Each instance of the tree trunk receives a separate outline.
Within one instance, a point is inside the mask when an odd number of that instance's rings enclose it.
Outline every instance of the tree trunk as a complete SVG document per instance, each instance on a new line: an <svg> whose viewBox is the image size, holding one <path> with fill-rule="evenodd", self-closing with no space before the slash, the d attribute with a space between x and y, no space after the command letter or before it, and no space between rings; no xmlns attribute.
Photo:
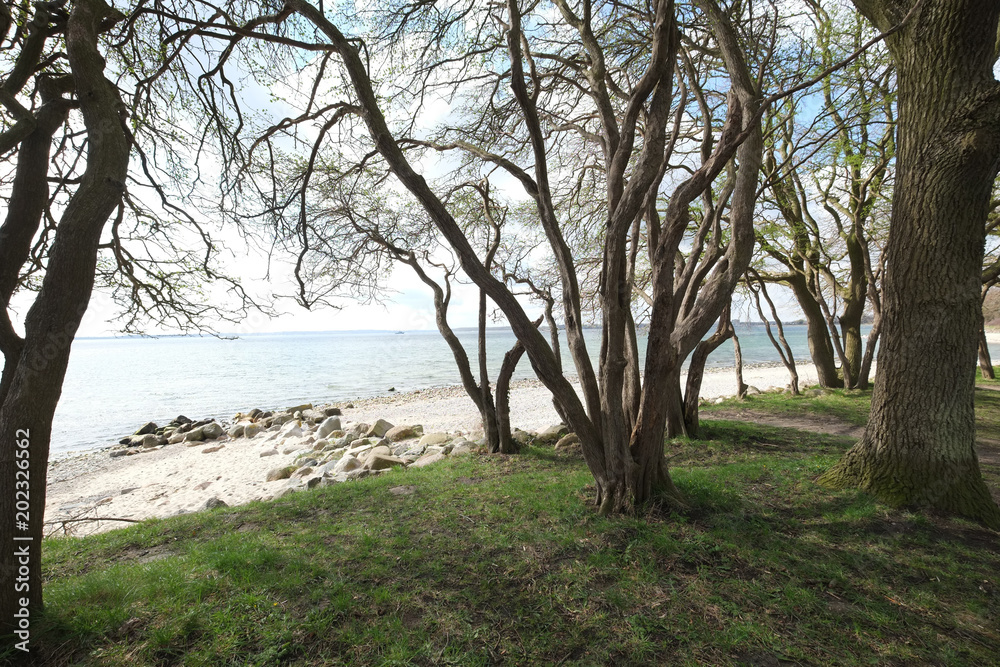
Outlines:
<svg viewBox="0 0 1000 667"><path fill-rule="evenodd" d="M699 343L692 354L687 373L686 384L683 403L684 407L683 421L687 435L692 438L697 438L699 434L699 406L700 390L704 375L704 371L708 356L727 340L734 335L734 328L731 321L731 304L726 306L721 316L716 330L713 335Z"/></svg>
<svg viewBox="0 0 1000 667"><path fill-rule="evenodd" d="M734 361L737 391L737 397L743 400L746 396L749 388L744 381L743 374L743 362L741 346L737 335L734 328L732 337L734 348Z"/></svg>
<svg viewBox="0 0 1000 667"><path fill-rule="evenodd" d="M980 368L984 378L992 379L996 379L988 346L988 341L986 335L985 328L981 325L980 330L978 346L978 355Z"/></svg>
<svg viewBox="0 0 1000 667"><path fill-rule="evenodd" d="M495 449L490 445L490 453L515 454L520 452L520 444L512 438L512 431L510 421L509 392L510 382L517 365L524 352L524 346L518 341L505 354L496 384L496 412L498 427L498 443Z"/></svg>
<svg viewBox="0 0 1000 667"><path fill-rule="evenodd" d="M106 221L121 202L128 165L129 139L118 112L122 104L114 86L104 78L105 63L97 48L98 33L103 20L122 17L99 0L78 0L73 5L66 29L66 48L87 135L88 147L86 168L77 189L60 218L40 291L26 316L24 345L10 373L8 388L0 406L0 487L6 490L0 496L0 548L4 552L0 564L0 636L25 631L42 607L41 554L47 470L52 419L61 391L73 338L87 307L94 282L99 241ZM29 616L26 622L15 617L21 610L25 600ZM17 506L29 494L27 511ZM27 492L18 499L16 491ZM28 460L27 469L19 462Z"/></svg>
<svg viewBox="0 0 1000 667"><path fill-rule="evenodd" d="M788 282L802 310L807 323L807 336L811 359L817 371L819 384L824 387L842 387L842 381L838 374L835 359L835 352L832 344L831 333L828 329L825 317L822 309L809 290L805 276L795 274Z"/></svg>
<svg viewBox="0 0 1000 667"><path fill-rule="evenodd" d="M969 518L1000 529L1000 511L982 479L975 451L974 378L979 326L984 227L1000 152L1000 88L992 74L1000 6L995 0L924 0L905 28L887 38L898 71L899 148L883 295L883 330L870 420L862 439L820 481L835 487L858 486L892 506L926 508ZM884 31L901 22L912 3L855 0L855 4Z"/></svg>

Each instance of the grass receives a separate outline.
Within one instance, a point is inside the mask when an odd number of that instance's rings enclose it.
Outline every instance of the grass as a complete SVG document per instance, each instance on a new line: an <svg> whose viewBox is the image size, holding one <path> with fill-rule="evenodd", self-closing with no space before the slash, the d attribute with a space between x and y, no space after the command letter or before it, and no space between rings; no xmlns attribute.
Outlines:
<svg viewBox="0 0 1000 667"><path fill-rule="evenodd" d="M988 665L1000 654L1000 536L970 524L888 510L855 491L830 492L811 481L853 444L850 438L735 421L705 421L704 439L667 442L674 479L690 504L684 512L612 518L597 517L591 504L594 483L581 459L540 447L515 457L470 457L249 505L148 522L93 537L48 539L44 559L47 611L32 629L38 664L55 665L489 665L702 664L725 665ZM867 409L867 394L840 394L811 398L753 397L753 410L786 418L818 406L849 419ZM979 419L1000 424L1000 402L981 396Z"/></svg>

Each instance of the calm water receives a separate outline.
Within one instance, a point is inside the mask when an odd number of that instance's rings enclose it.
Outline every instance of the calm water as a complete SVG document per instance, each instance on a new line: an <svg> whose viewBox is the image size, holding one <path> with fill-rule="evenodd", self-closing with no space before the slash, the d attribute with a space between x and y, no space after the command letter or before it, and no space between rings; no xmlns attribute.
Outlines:
<svg viewBox="0 0 1000 667"><path fill-rule="evenodd" d="M449 350L437 331L417 331L398 334L391 332L346 332L253 334L230 340L205 337L79 339L74 343L67 376L53 426L52 455L110 445L150 420L161 423L181 414L192 418L229 417L237 411L286 407L307 402L318 403L385 394L391 386L398 392L461 383ZM760 326L738 328L745 363L778 362L777 355ZM490 377L494 380L505 352L515 341L508 329L490 329L488 337ZM804 326L787 326L786 334L798 361L809 361ZM733 364L732 343L728 342L710 357L708 366L723 367ZM475 365L475 329L457 331ZM588 330L588 346L593 356L599 352L600 331ZM515 378L531 377L530 365L523 357ZM644 354L645 340L640 341L640 354Z"/></svg>

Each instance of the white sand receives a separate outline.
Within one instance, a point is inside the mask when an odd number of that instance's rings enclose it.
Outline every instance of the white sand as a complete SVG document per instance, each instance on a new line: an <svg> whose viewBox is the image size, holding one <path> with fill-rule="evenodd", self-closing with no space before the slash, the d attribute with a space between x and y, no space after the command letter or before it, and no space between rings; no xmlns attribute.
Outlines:
<svg viewBox="0 0 1000 667"><path fill-rule="evenodd" d="M231 506L271 497L286 485L285 481L264 482L268 470L291 463L296 454L261 457L260 453L273 446L260 444L263 435L253 439L218 440L189 447L184 442L133 456L110 458L107 451L92 452L49 463L46 522L82 515L134 519L162 517L200 509L209 498L217 497ZM422 390L405 394L353 401L354 408L346 408L341 419L346 427L353 422L371 423L380 418L395 424L421 424L426 432L444 431L464 435L481 433L481 422L475 407L460 386ZM521 381L511 388L511 422L515 428L539 430L559 421L547 390L536 381ZM730 368L706 371L701 392L702 399L733 395L736 391L734 371ZM783 367L745 368L744 382L763 390L787 385L790 378ZM129 525L120 521L73 523L78 535ZM799 364L800 387L818 382L813 365ZM203 453L217 444L226 445L219 451Z"/></svg>

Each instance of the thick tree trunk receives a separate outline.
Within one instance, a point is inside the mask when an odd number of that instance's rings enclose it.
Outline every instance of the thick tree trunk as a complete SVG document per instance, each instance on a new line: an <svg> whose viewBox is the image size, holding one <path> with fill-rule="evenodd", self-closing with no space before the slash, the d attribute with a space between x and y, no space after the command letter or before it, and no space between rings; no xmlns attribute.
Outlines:
<svg viewBox="0 0 1000 667"><path fill-rule="evenodd" d="M1000 5L993 0L924 0L908 25L887 40L898 70L899 148L883 297L883 331L870 420L863 437L820 481L837 487L858 486L892 506L927 508L963 516L1000 529L1000 511L982 479L975 451L974 374L978 339L984 224L1000 155L1000 87L992 76ZM884 31L899 23L912 3L855 0L855 4Z"/></svg>
<svg viewBox="0 0 1000 667"><path fill-rule="evenodd" d="M86 169L59 222L40 291L26 316L23 349L10 372L11 376L0 410L0 512L0 635L7 636L26 627L16 616L27 601L28 625L42 606L41 555L47 469L52 419L59 397L74 335L87 307L94 282L98 247L104 225L115 208L120 205L128 166L129 140L119 114L121 101L114 86L104 78L104 61L97 48L97 35L102 22L117 14L99 0L78 0L73 6L66 28L66 48L89 144ZM25 511L19 503L30 494Z"/></svg>
<svg viewBox="0 0 1000 667"><path fill-rule="evenodd" d="M788 282L805 317L807 324L807 336L811 359L816 368L819 384L824 387L840 387L843 383L837 371L835 353L830 332L822 309L809 290L805 276L795 275Z"/></svg>
<svg viewBox="0 0 1000 667"><path fill-rule="evenodd" d="M496 412L498 427L498 443L496 448L489 447L490 453L515 454L520 452L520 444L512 438L512 432L510 420L509 394L510 382L517 364L524 352L523 344L516 342L514 346L506 352L497 378L496 389Z"/></svg>

